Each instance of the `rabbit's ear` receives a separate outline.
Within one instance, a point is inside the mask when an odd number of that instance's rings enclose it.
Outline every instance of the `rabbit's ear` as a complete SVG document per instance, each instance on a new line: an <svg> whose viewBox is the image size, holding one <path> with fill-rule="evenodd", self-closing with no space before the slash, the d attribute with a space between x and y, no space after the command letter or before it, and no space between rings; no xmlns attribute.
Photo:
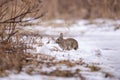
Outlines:
<svg viewBox="0 0 120 80"><path fill-rule="evenodd" d="M63 33L60 33L60 37L63 38Z"/></svg>

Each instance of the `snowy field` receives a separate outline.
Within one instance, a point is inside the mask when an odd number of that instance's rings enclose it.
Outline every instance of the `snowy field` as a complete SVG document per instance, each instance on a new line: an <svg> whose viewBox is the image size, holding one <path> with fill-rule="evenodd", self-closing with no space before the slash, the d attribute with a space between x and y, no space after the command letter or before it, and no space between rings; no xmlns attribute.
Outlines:
<svg viewBox="0 0 120 80"><path fill-rule="evenodd" d="M38 44L33 45L34 49L35 50L27 50L32 54L44 54L49 55L53 57L55 57L55 61L68 60L72 62L77 61L81 61L81 60L86 64L80 65L79 64L71 67L67 67L66 65L56 65L49 68L50 67L43 67L42 70L49 72L53 70L55 70L59 68L61 70L69 70L74 72L77 68L78 69L81 71L79 73L85 78L83 79L78 77L72 76L74 77L66 77L48 76L44 75L44 76L39 74L29 75L23 72L22 72L19 74L10 74L8 77L0 78L0 80L120 80L120 29L116 29L119 28L120 28L120 20L96 19L97 20L79 20L75 21L67 22L63 20L55 20L46 22L42 22L38 24L40 25L28 26L22 28L22 31L37 33L44 36L40 39L42 40L36 39L35 38L36 42L42 42L41 47L40 44ZM63 51L55 42L56 38L59 37L60 32L64 34L64 38L68 38L69 37L73 38L77 40L79 44L79 46L78 50L74 50L66 51L68 50ZM98 70L92 71L90 67L91 66L97 66ZM37 56L37 60L40 60L39 56L38 58ZM60 24L65 24L63 25Z"/></svg>

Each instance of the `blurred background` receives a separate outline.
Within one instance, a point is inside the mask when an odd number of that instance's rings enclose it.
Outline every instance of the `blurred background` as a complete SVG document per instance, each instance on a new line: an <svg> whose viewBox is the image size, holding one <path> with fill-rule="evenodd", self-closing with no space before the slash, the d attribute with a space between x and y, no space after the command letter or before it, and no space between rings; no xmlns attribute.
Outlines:
<svg viewBox="0 0 120 80"><path fill-rule="evenodd" d="M40 12L46 12L45 17L44 15L44 19L52 19L56 18L63 19L88 19L93 18L91 19L98 18L106 18L119 19L120 17L120 0L18 0L16 1L17 5L16 3L17 10L25 9L23 8L23 4L30 5L32 5L36 3L38 5L39 5ZM10 1L13 3L12 5L11 3L8 5L8 4L4 6L10 6L8 7L10 8L6 10L8 11L11 11L11 6L13 6L14 3L15 5L15 0L10 0L8 1ZM7 2L8 0L0 0L0 4L4 5L2 4L6 2Z"/></svg>
<svg viewBox="0 0 120 80"><path fill-rule="evenodd" d="M120 17L120 7L119 3L120 5L120 0L50 0L52 1L47 0L43 0L45 4L45 9L43 9L48 11L46 18L48 19L55 18L73 19L78 19L82 18L86 19L91 18L110 18L119 19Z"/></svg>

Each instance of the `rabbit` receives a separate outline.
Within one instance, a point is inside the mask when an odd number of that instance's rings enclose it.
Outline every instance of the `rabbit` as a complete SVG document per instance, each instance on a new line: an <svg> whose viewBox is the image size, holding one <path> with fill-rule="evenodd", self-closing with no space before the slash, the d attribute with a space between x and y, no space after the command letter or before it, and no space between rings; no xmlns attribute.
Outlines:
<svg viewBox="0 0 120 80"><path fill-rule="evenodd" d="M75 39L71 38L63 39L63 33L60 33L60 36L56 39L56 43L64 50L71 50L72 49L77 50L78 48L78 43Z"/></svg>

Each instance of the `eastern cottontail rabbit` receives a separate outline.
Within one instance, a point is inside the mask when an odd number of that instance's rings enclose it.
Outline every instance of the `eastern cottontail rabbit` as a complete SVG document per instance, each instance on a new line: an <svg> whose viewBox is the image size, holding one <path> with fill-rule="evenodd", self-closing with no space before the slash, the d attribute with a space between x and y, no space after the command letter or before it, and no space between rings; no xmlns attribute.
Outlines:
<svg viewBox="0 0 120 80"><path fill-rule="evenodd" d="M57 37L56 44L57 42L59 46L64 50L69 50L73 49L77 50L78 48L78 43L75 39L71 38L63 39L63 33L60 33L60 35L58 39Z"/></svg>

